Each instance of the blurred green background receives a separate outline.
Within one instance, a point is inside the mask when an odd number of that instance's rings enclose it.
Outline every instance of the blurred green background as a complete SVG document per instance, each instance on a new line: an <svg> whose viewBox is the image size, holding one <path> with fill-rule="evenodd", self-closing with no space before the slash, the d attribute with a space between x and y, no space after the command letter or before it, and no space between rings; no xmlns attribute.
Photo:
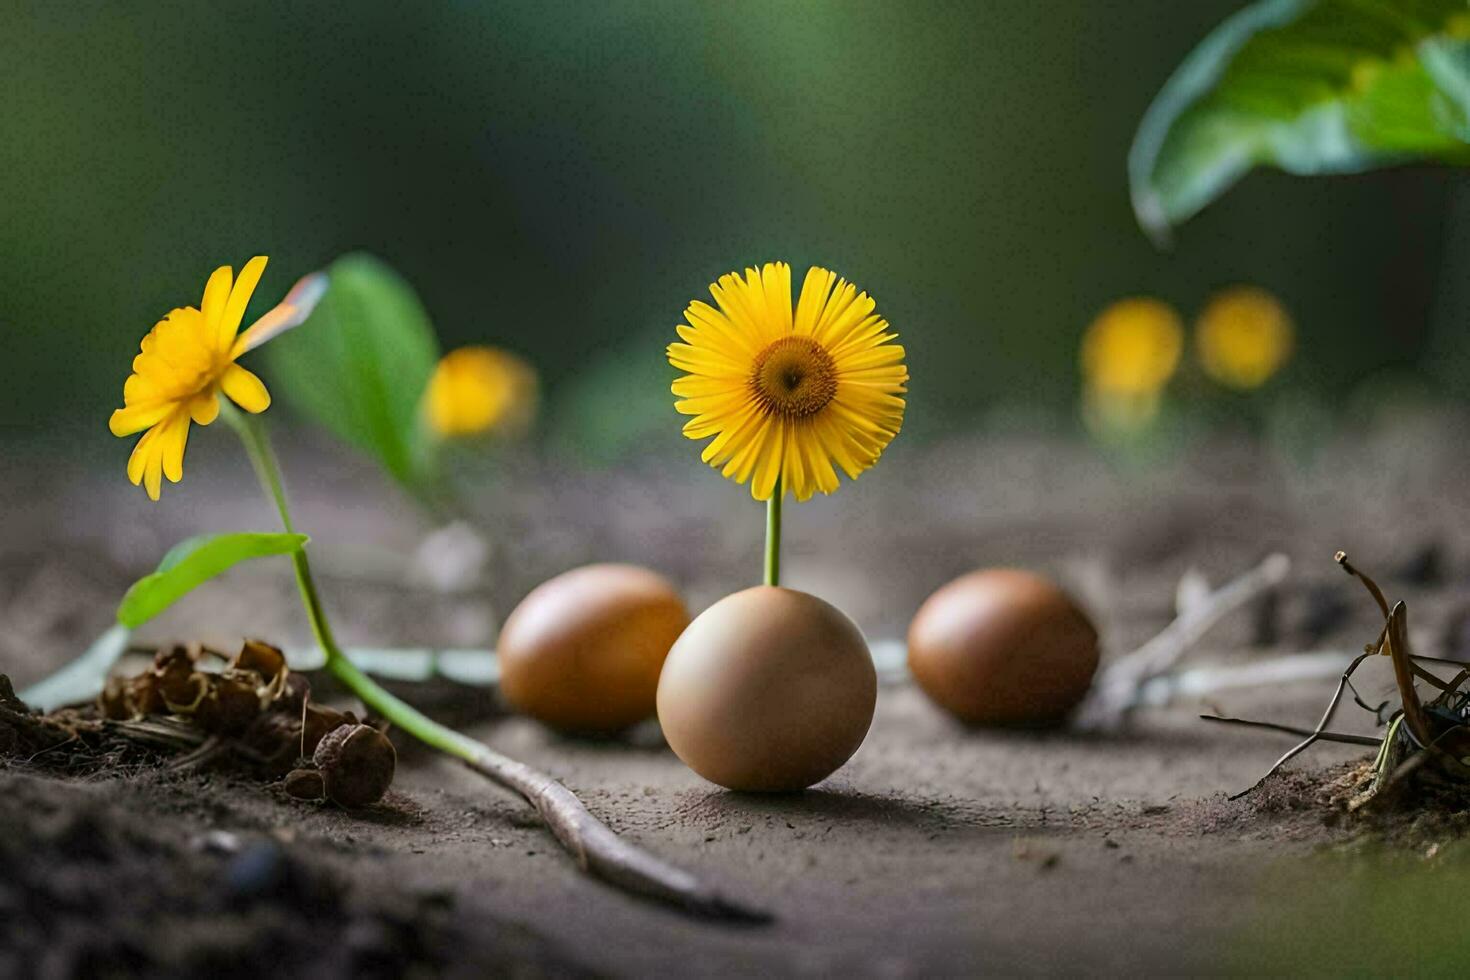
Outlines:
<svg viewBox="0 0 1470 980"><path fill-rule="evenodd" d="M1330 401L1387 366L1421 370L1451 396L1470 371L1461 353L1470 204L1462 174L1426 168L1317 182L1259 173L1184 229L1173 253L1155 252L1135 225L1127 198L1123 161L1140 116L1175 64L1237 4L1229 0L986 0L982 2L549 2L487 4L7 4L0 16L0 174L0 424L7 446L85 431L85 446L117 452L105 427L141 335L171 306L195 302L210 269L265 251L273 260L253 311L263 311L300 275L353 248L384 256L417 286L446 346L479 339L516 349L540 368L549 396L546 429L560 444L614 452L641 435L678 440L663 351L682 310L719 273L772 258L829 265L873 293L907 345L913 378L908 430L920 437L973 426L996 406L1068 425L1076 414L1078 337L1097 310L1125 293L1152 292L1192 314L1216 286L1246 280L1276 291L1299 321L1299 352L1286 383Z"/></svg>

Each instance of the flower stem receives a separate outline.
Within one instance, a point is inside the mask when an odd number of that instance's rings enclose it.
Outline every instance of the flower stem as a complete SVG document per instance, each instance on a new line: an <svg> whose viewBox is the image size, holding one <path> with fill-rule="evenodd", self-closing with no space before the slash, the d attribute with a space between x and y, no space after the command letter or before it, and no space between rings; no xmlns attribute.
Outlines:
<svg viewBox="0 0 1470 980"><path fill-rule="evenodd" d="M628 891L676 905L696 914L745 921L767 921L770 915L732 901L692 875L628 843L591 815L574 793L550 776L501 754L483 744L434 721L380 686L346 657L335 638L323 608L305 551L292 554L297 583L314 635L325 656L327 669L373 711L415 738L455 758L497 784L520 794L535 807L554 835L586 871ZM278 465L262 424L224 403L221 413L241 438L263 489L274 503L287 533L294 529Z"/></svg>
<svg viewBox="0 0 1470 980"><path fill-rule="evenodd" d="M780 547L782 512L782 500L784 493L783 479L779 475L774 490L767 503L766 537L764 571L764 584L768 586L778 586L780 578Z"/></svg>
<svg viewBox="0 0 1470 980"><path fill-rule="evenodd" d="M465 744L473 742L428 718L382 688L347 659L338 644L322 605L306 552L302 550L292 554L297 585L315 638L325 656L328 669L375 711L408 733L434 747L467 761L474 757L474 752ZM284 529L291 534L295 530L276 459L260 423L230 407L222 407L222 413L241 438L262 487L275 505Z"/></svg>

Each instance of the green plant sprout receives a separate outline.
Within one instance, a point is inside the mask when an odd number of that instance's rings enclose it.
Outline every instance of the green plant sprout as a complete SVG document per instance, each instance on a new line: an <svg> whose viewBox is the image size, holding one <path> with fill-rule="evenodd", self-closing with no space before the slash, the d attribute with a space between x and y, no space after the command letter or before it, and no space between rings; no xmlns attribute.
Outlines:
<svg viewBox="0 0 1470 980"><path fill-rule="evenodd" d="M280 517L283 534L230 534L194 538L171 551L158 570L131 587L118 617L125 628L140 625L199 584L242 560L269 555L289 555L309 623L328 670L369 708L410 735L526 799L584 870L624 889L704 915L760 920L766 916L729 900L693 876L622 840L588 812L579 799L555 779L432 720L380 686L345 655L328 620L306 551L307 538L295 529L279 466L259 416L271 401L260 380L235 363L237 357L275 335L309 320L316 300L334 295L322 280L310 276L295 288L282 305L236 336L240 320L266 262L259 256L246 265L236 282L227 266L211 275L200 307L175 310L145 338L125 389L125 407L114 414L112 428L119 436L147 428L130 459L128 475L158 500L163 478L179 481L190 423L208 425L221 416L240 438L263 490ZM419 472L398 425L407 425L407 399L395 395L386 402L397 409L373 414L370 391L380 390L378 369L390 363L383 344L358 353L350 345L315 360L312 376L324 391L331 391L382 423L375 428L406 481ZM345 270L350 280L362 280L363 266L350 263ZM336 266L327 279L343 272Z"/></svg>

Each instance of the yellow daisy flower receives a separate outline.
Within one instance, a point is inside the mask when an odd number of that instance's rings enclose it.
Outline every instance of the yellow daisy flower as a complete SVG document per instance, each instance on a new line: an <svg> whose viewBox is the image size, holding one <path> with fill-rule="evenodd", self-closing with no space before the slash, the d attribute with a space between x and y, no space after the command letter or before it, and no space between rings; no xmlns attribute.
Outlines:
<svg viewBox="0 0 1470 980"><path fill-rule="evenodd" d="M318 273L298 281L284 301L243 332L236 335L250 298L269 259L258 255L247 262L236 281L229 266L218 267L207 281L199 309L191 306L173 310L144 337L124 388L124 407L113 412L109 425L113 434L122 438L147 429L136 444L126 470L133 485L142 484L151 499L159 500L163 476L176 483L181 479L183 460L191 422L209 426L219 414L218 396L221 392L246 411L258 414L270 405L270 396L260 378L234 362L243 354L305 319L325 289L325 278Z"/></svg>
<svg viewBox="0 0 1470 980"><path fill-rule="evenodd" d="M790 265L770 262L761 269L725 275L709 287L718 309L700 301L691 302L677 331L684 342L668 345L671 365L689 373L673 382L677 411L694 417L682 428L688 439L714 438L703 450L702 459L736 482L749 484L754 499L769 500L779 484L802 502L818 490L828 495L839 486L834 464L853 479L872 465L901 428L908 375L903 346L891 343L897 336L874 310L875 301L833 273L815 266L809 270L793 313Z"/></svg>
<svg viewBox="0 0 1470 980"><path fill-rule="evenodd" d="M451 351L440 360L427 388L424 408L430 428L442 438L464 438L494 431L513 436L526 429L534 416L537 399L537 377L530 365L514 354L488 346L467 346Z"/></svg>
<svg viewBox="0 0 1470 980"><path fill-rule="evenodd" d="M1276 374L1290 358L1294 347L1294 324L1284 306L1269 291L1251 286L1236 286L1221 291L1211 298L1199 317L1196 329L1196 349L1200 365L1211 378L1229 387L1244 390L1257 389Z"/></svg>

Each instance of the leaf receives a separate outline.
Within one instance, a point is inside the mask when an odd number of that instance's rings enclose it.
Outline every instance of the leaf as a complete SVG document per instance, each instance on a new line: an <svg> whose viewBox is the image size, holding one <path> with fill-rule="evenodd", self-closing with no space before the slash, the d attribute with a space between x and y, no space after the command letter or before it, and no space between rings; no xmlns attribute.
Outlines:
<svg viewBox="0 0 1470 980"><path fill-rule="evenodd" d="M1267 164L1298 175L1348 173L1417 160L1470 161L1466 143L1470 113L1470 10L1464 0L1260 0L1223 22L1179 66L1146 112L1130 150L1128 167L1133 206L1141 226L1160 244L1167 243L1170 228L1198 212L1255 167Z"/></svg>
<svg viewBox="0 0 1470 980"><path fill-rule="evenodd" d="M132 632L127 626L115 624L95 639L87 651L55 672L20 692L20 698L30 707L43 712L48 712L64 706L83 703L96 698L103 690L108 675L113 666L126 651Z"/></svg>
<svg viewBox="0 0 1470 980"><path fill-rule="evenodd" d="M300 534L239 532L195 537L181 542L167 553L156 571L134 583L129 589L118 609L118 622L127 628L135 628L151 619L194 588L242 561L256 558L300 552L309 539Z"/></svg>
<svg viewBox="0 0 1470 980"><path fill-rule="evenodd" d="M398 481L411 488L423 482L429 442L422 432L419 404L439 358L439 345L428 315L410 285L387 264L370 255L359 253L338 258L328 270L327 291L304 324L266 347L276 385L294 406L347 442L373 456Z"/></svg>

